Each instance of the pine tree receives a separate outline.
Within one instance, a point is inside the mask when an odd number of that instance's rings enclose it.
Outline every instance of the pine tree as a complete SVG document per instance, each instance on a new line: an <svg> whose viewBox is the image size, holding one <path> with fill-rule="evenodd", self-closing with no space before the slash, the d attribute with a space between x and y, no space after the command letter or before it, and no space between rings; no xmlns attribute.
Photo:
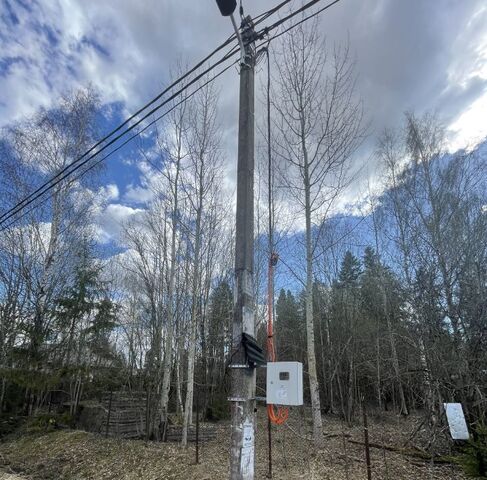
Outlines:
<svg viewBox="0 0 487 480"><path fill-rule="evenodd" d="M206 397L207 403L204 407L208 419L218 419L228 416L227 401L227 396L225 390L227 377L225 374L225 362L231 350L231 338L233 314L233 294L230 286L227 281L221 280L217 285L210 295L208 321L208 336L206 340L207 359L203 359L207 383L211 385L208 397Z"/></svg>
<svg viewBox="0 0 487 480"><path fill-rule="evenodd" d="M346 421L351 424L356 406L357 395L356 388L356 374L359 351L357 343L357 328L360 319L359 290L359 281L361 273L361 265L359 259L348 250L344 256L338 278L332 289L332 308L331 312L333 319L332 333L337 343L337 349L343 353L337 375L337 388L340 399L342 414Z"/></svg>

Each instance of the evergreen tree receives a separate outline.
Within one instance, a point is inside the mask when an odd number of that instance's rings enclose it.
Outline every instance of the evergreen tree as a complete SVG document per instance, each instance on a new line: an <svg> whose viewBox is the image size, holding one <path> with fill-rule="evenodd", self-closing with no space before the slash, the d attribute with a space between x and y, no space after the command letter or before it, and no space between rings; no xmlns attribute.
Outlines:
<svg viewBox="0 0 487 480"><path fill-rule="evenodd" d="M305 357L305 328L303 315L298 302L290 290L281 289L275 307L275 312L276 316L274 329L275 337L276 353L280 359L302 361Z"/></svg>
<svg viewBox="0 0 487 480"><path fill-rule="evenodd" d="M359 362L357 357L360 352L357 341L357 330L360 318L360 300L359 282L361 271L361 265L359 259L348 250L344 256L338 277L338 281L333 284L331 295L331 309L330 313L332 317L331 332L338 352L342 352L336 379L337 388L342 414L346 421L351 424L356 406L357 395L356 388L356 366Z"/></svg>
<svg viewBox="0 0 487 480"><path fill-rule="evenodd" d="M227 281L223 280L217 284L217 285L210 295L208 321L206 344L203 361L206 379L206 383L211 385L207 397L205 396L207 403L204 407L208 419L216 419L228 416L227 401L228 376L225 375L225 366L231 350L231 338L233 315L233 296L231 288Z"/></svg>
<svg viewBox="0 0 487 480"><path fill-rule="evenodd" d="M395 398L399 398L399 404L400 412L404 414L408 413L399 360L399 345L396 339L397 334L402 328L403 307L404 297L398 280L391 270L384 265L375 251L370 247L366 247L364 254L364 271L361 278L361 301L362 321L360 327L359 337L362 346L361 351L366 353L362 383L366 385L376 384L376 396L379 406L388 406L383 403L384 396ZM388 361L392 361L394 376L382 373L389 370ZM384 377L390 379L385 382Z"/></svg>
<svg viewBox="0 0 487 480"><path fill-rule="evenodd" d="M359 259L353 255L350 251L347 251L342 262L341 267L338 278L339 280L339 285L342 287L357 287L359 278L361 273L361 267Z"/></svg>
<svg viewBox="0 0 487 480"><path fill-rule="evenodd" d="M107 294L107 283L100 279L102 265L91 255L89 242L83 241L79 252L79 262L75 269L73 285L65 291L65 295L56 301L55 315L59 330L64 337L62 341L63 347L62 365L66 367L72 364L80 364L97 357L96 364L104 357L111 358L111 347L109 343L109 336L116 325L115 315L116 307ZM72 358L74 353L77 358Z"/></svg>

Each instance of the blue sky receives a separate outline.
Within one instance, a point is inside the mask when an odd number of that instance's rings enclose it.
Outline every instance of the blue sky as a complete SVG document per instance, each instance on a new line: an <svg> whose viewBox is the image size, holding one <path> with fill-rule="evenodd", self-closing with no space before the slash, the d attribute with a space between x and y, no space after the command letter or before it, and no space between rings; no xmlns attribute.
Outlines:
<svg viewBox="0 0 487 480"><path fill-rule="evenodd" d="M90 84L100 93L106 117L100 129L106 131L159 92L168 82L177 62L192 65L225 39L233 31L229 21L221 17L214 1L174 0L106 0L102 2L94 0L0 0L0 127L29 116L39 108L52 106L63 92ZM355 159L357 165L367 165L362 174L348 190L342 203L349 204L362 197L368 182L380 182L380 174L373 160L374 138L383 128L399 125L404 111L436 110L448 127L451 150L474 144L487 135L487 6L482 0L454 1L343 0L321 17L320 29L330 45L349 40L356 59L359 91L363 97L370 128L369 137ZM116 239L118 224L137 212L149 197L143 172L150 174L150 169L141 170L136 145L131 145L109 159L103 179L110 204L98 219L105 232L104 242ZM217 83L220 90L220 112L226 156L226 185L231 190L235 185L235 168L238 74L232 69ZM276 4L275 0L245 0L243 4L246 12L256 15ZM257 84L264 80L264 72L258 71ZM257 101L257 116L261 115L262 105ZM292 1L292 9L299 5L300 1Z"/></svg>

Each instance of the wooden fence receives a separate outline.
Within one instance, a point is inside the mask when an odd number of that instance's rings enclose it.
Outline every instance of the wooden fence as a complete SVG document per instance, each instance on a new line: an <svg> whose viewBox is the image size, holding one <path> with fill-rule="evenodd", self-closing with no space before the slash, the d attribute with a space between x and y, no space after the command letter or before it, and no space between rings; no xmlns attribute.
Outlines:
<svg viewBox="0 0 487 480"><path fill-rule="evenodd" d="M83 402L79 425L86 430L96 432L106 436L130 439L145 438L146 434L147 410L147 394L143 391L130 392L124 391L105 392L100 402ZM203 442L216 438L216 429L213 425L201 424L198 427L198 441ZM182 437L182 426L169 423L165 433L165 441L180 442ZM196 442L196 426L189 426L188 431L188 442Z"/></svg>
<svg viewBox="0 0 487 480"><path fill-rule="evenodd" d="M216 428L211 425L204 425L206 426L199 425L198 440L200 442L205 442L216 438ZM167 429L166 436L166 440L174 442L180 442L182 438L182 431L183 427L178 425L169 425ZM188 442L196 442L196 427L191 425L188 429L188 433L187 438Z"/></svg>
<svg viewBox="0 0 487 480"><path fill-rule="evenodd" d="M107 436L111 436L125 438L140 438L145 436L146 432L146 419L147 401L145 392L110 392L105 394L102 400L102 406L106 413L104 420L101 426L101 432Z"/></svg>

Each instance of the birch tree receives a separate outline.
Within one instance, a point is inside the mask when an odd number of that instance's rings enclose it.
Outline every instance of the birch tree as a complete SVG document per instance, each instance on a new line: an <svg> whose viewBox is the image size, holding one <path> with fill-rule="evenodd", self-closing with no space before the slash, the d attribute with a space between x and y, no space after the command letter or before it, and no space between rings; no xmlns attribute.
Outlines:
<svg viewBox="0 0 487 480"><path fill-rule="evenodd" d="M414 342L422 374L422 393L429 416L430 425L435 432L440 416L439 406L446 395L461 400L468 410L477 410L474 406L483 395L478 387L479 380L472 377L477 370L470 365L470 319L475 318L474 324L479 325L480 315L471 316L469 308L463 310L470 302L463 303L461 299L470 289L461 280L474 265L482 265L486 244L482 237L485 226L483 207L485 203L485 160L473 153L459 152L450 155L446 153L444 130L436 117L428 114L418 117L407 113L403 129L397 132L389 131L380 137L379 154L386 167L388 189L383 197L384 208L393 220L390 224L390 233L402 275L414 332ZM467 284L477 284L482 274L476 280L470 279Z"/></svg>
<svg viewBox="0 0 487 480"><path fill-rule="evenodd" d="M185 179L183 183L192 211L191 219L194 227L189 234L192 247L192 271L191 290L192 294L189 343L188 350L187 384L183 424L182 445L187 446L187 431L192 419L193 396L194 390L194 373L198 318L202 313L202 253L204 229L203 221L207 227L211 225L211 215L216 212L210 208L216 199L216 190L221 179L221 165L219 127L217 120L217 94L213 86L207 85L199 92L191 103L192 114L189 123L189 164L185 173ZM211 243L215 241L210 236L206 236L206 242ZM200 323L204 320L200 317Z"/></svg>
<svg viewBox="0 0 487 480"><path fill-rule="evenodd" d="M313 273L317 239L321 227L347 183L350 158L359 145L363 134L361 102L356 99L354 68L348 46L341 48L337 47L329 54L315 24L310 27L300 26L286 37L276 56L276 87L274 93L273 106L277 112L275 124L279 133L275 151L281 163L282 181L295 202L304 221L305 279L305 297L308 373L313 416L313 435L315 444L319 446L323 444L321 409L315 350L313 303Z"/></svg>
<svg viewBox="0 0 487 480"><path fill-rule="evenodd" d="M18 225L12 228L16 229L18 260L22 259L23 267L20 273L26 286L25 308L23 313L24 325L27 334L24 338L26 361L30 369L39 369L42 361L41 346L49 334L54 318L51 313L54 302L73 278L75 267L76 252L81 238L89 233L85 226L90 223L90 195L86 195L86 187L92 186L93 175L87 175L78 180L64 180L56 184L40 204L33 203L36 208L27 209ZM98 96L90 88L65 95L54 108L41 110L32 117L7 128L4 132L1 143L3 152L1 168L10 182L3 182L3 198L6 204L15 204L47 179L51 178L82 155L92 145L97 129L96 115L98 107ZM29 410L35 397L31 392Z"/></svg>

